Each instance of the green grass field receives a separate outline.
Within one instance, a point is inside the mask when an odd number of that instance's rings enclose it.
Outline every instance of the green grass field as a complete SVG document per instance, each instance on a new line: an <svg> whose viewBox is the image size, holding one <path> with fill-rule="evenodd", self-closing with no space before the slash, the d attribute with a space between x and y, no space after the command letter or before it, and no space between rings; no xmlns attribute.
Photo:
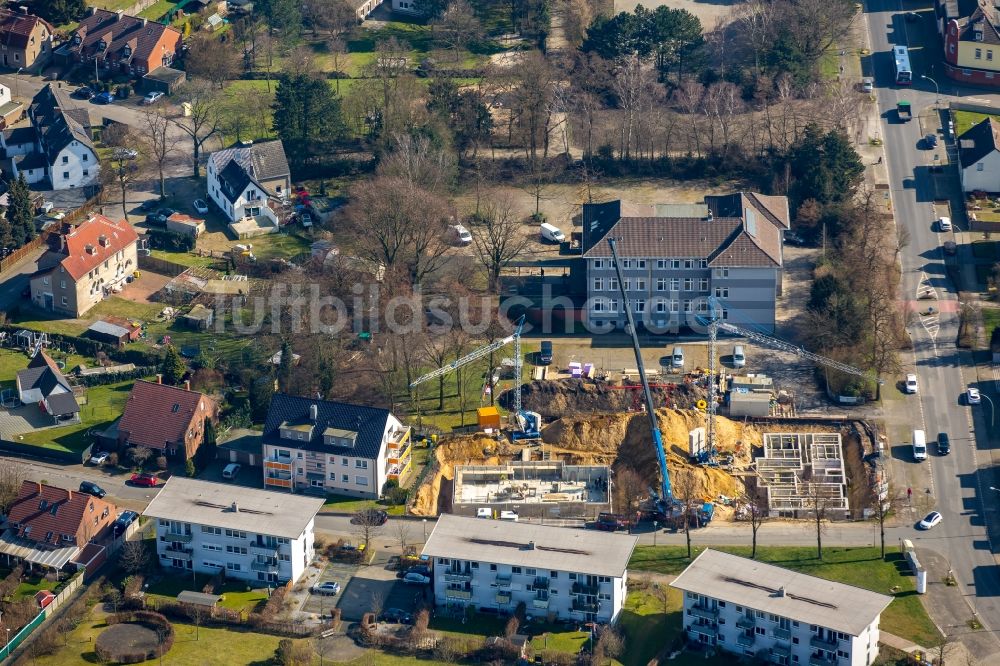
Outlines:
<svg viewBox="0 0 1000 666"><path fill-rule="evenodd" d="M51 590L58 586L58 582L48 580L43 577L41 577L30 582L23 582L19 585L14 594L15 599L29 598L33 597L36 593L42 590Z"/></svg>
<svg viewBox="0 0 1000 666"><path fill-rule="evenodd" d="M390 506L380 500L359 499L355 497L342 496L336 495L328 495L325 503L322 508L323 511L351 514L368 509L378 509L386 511L390 516L402 516L405 512L405 506L401 505L397 506Z"/></svg>
<svg viewBox="0 0 1000 666"><path fill-rule="evenodd" d="M987 340L990 340L994 329L1000 326L1000 309L988 307L985 307L981 310L983 319L983 323L985 331L985 336Z"/></svg>
<svg viewBox="0 0 1000 666"><path fill-rule="evenodd" d="M87 433L92 429L103 430L121 415L134 382L130 380L118 383L86 388L86 404L81 405L81 423L60 427L33 431L19 436L18 442L63 451L80 452L92 443L92 439Z"/></svg>
<svg viewBox="0 0 1000 666"><path fill-rule="evenodd" d="M988 117L996 114L990 114L956 110L952 112L955 124L955 128L956 136L959 136L972 127Z"/></svg>
<svg viewBox="0 0 1000 666"><path fill-rule="evenodd" d="M878 548L825 548L823 561L815 559L815 548L787 547L758 547L758 560L817 577L857 586L895 597L881 617L881 629L927 647L937 645L943 638L927 614L916 593L913 577L900 573L905 571L905 564L900 553L891 552L887 554L887 561L880 560ZM629 569L651 571L667 574L679 574L687 565L686 548L678 546L659 547L641 546L635 549ZM749 556L749 547L724 546L717 549L743 556Z"/></svg>
<svg viewBox="0 0 1000 666"><path fill-rule="evenodd" d="M151 250L151 257L190 267L209 267L219 262L219 259L206 256L202 256L189 252L172 252L161 250Z"/></svg>

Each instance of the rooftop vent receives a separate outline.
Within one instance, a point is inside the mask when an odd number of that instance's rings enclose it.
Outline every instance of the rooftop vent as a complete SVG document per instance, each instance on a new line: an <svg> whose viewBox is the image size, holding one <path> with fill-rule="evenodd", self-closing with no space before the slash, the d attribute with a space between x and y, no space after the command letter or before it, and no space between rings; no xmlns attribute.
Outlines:
<svg viewBox="0 0 1000 666"><path fill-rule="evenodd" d="M705 217L704 220L707 222L711 222L715 219L711 211L710 210Z"/></svg>
<svg viewBox="0 0 1000 666"><path fill-rule="evenodd" d="M239 508L238 503L234 501L231 506L231 510L234 512L239 512Z"/></svg>
<svg viewBox="0 0 1000 666"><path fill-rule="evenodd" d="M318 418L318 406L315 404L311 404L309 410L309 416L311 420L315 422Z"/></svg>
<svg viewBox="0 0 1000 666"><path fill-rule="evenodd" d="M85 247L85 250L87 254L95 254L96 250L95 246L91 244L87 244Z"/></svg>
<svg viewBox="0 0 1000 666"><path fill-rule="evenodd" d="M533 541L529 541L527 545L527 549L529 550L533 550L535 549L535 545Z"/></svg>

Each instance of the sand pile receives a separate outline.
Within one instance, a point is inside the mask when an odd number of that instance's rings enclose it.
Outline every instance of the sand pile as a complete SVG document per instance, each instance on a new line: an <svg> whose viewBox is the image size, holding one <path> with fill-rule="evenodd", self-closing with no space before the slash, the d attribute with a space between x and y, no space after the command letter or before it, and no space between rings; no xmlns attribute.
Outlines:
<svg viewBox="0 0 1000 666"><path fill-rule="evenodd" d="M576 379L536 380L522 386L522 404L525 409L541 414L544 418L558 418L566 415L579 414L626 412L634 406L637 397L642 402L641 389L616 389L603 382L597 383ZM705 388L689 383L680 383L662 387L651 387L654 403L658 407L677 407L682 409L693 408L697 402L705 397Z"/></svg>
<svg viewBox="0 0 1000 666"><path fill-rule="evenodd" d="M422 485L417 489L411 511L416 515L438 515L443 481L447 494L451 492L450 482L454 477L454 468L458 465L495 465L511 459L519 450L505 440L498 441L481 433L454 437L443 440L434 450L437 465L433 473L429 474Z"/></svg>

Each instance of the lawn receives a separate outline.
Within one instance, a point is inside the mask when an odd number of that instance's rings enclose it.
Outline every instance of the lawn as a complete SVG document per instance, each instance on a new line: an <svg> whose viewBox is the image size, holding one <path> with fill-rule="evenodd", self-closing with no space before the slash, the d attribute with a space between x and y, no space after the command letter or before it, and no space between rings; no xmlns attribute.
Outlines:
<svg viewBox="0 0 1000 666"><path fill-rule="evenodd" d="M86 330L87 326L82 320L67 318L60 315L37 308L27 304L22 304L8 314L8 320L11 324L20 325L33 330L75 336L79 336Z"/></svg>
<svg viewBox="0 0 1000 666"><path fill-rule="evenodd" d="M668 588L666 609L649 591L636 590L629 593L620 617L619 626L625 634L625 652L621 659L624 666L645 666L665 646L671 644L680 632L681 624L682 594L679 590Z"/></svg>
<svg viewBox="0 0 1000 666"><path fill-rule="evenodd" d="M255 588L247 589L247 583L242 581L227 580L220 594L225 598L218 604L222 607L250 612L261 602L268 598L267 588ZM165 600L174 601L180 592L187 590L200 592L210 579L208 575L198 575L196 581L186 576L164 575L159 580L149 586L146 591L151 597Z"/></svg>
<svg viewBox="0 0 1000 666"><path fill-rule="evenodd" d="M310 252L311 240L294 234L282 233L262 236L251 239L253 246L253 252L260 262L277 258L291 259L298 255Z"/></svg>
<svg viewBox="0 0 1000 666"><path fill-rule="evenodd" d="M937 645L942 637L928 616L916 593L913 576L900 574L906 569L901 554L894 552L887 553L887 561L880 560L878 548L825 548L823 561L815 559L815 548L791 547L758 547L758 560L821 578L837 581L893 596L894 600L882 615L881 629L925 646ZM687 565L686 548L678 546L654 547L641 545L635 551L629 565L630 570L645 570L668 574L679 574ZM749 556L749 547L724 546L717 549L743 556ZM899 589L895 593L891 591L894 587Z"/></svg>
<svg viewBox="0 0 1000 666"><path fill-rule="evenodd" d="M197 254L189 252L172 252L161 250L151 250L151 257L190 267L209 267L214 264L219 263L220 259L207 256L198 256Z"/></svg>
<svg viewBox="0 0 1000 666"><path fill-rule="evenodd" d="M959 136L972 127L993 114L980 113L968 111L959 111L957 110L952 112L955 124L955 128L956 136Z"/></svg>
<svg viewBox="0 0 1000 666"><path fill-rule="evenodd" d="M59 583L56 581L51 581L41 577L33 582L21 582L14 594L15 599L29 598L33 597L38 592L42 590L51 590L57 587Z"/></svg>
<svg viewBox="0 0 1000 666"><path fill-rule="evenodd" d="M385 510L390 516L402 516L405 512L405 506L401 505L395 506L390 506L380 500L365 499L361 499L354 497L335 495L328 495L322 509L324 511L348 514L353 514L366 509L378 509Z"/></svg>
<svg viewBox="0 0 1000 666"><path fill-rule="evenodd" d="M139 17L155 21L161 18L178 4L175 0L159 0L138 14Z"/></svg>
<svg viewBox="0 0 1000 666"><path fill-rule="evenodd" d="M986 339L990 340L994 330L1000 325L1000 309L989 307L985 307L981 310Z"/></svg>
<svg viewBox="0 0 1000 666"><path fill-rule="evenodd" d="M201 666L208 663L224 663L236 666L270 663L269 659L275 653L280 637L244 631L200 627L174 622L175 643L163 661L173 666ZM79 625L67 638L67 643L53 655L33 658L32 662L40 666L91 665L98 662L93 650L94 640L106 627L105 621L88 619ZM399 663L395 656L392 663Z"/></svg>
<svg viewBox="0 0 1000 666"><path fill-rule="evenodd" d="M86 388L86 404L81 405L81 423L63 427L32 431L19 436L19 442L62 451L81 451L91 444L92 438L87 434L90 429L104 430L121 415L134 381L130 380L122 382Z"/></svg>

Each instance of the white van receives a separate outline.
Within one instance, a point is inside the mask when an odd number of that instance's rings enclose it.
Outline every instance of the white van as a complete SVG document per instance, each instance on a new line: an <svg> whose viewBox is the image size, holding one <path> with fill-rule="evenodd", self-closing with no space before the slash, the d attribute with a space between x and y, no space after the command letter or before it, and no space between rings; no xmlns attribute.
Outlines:
<svg viewBox="0 0 1000 666"><path fill-rule="evenodd" d="M540 235L542 240L551 242L560 243L565 241L565 236L559 228L549 223L543 223L540 224Z"/></svg>
<svg viewBox="0 0 1000 666"><path fill-rule="evenodd" d="M682 346L675 346L672 351L671 360L671 366L676 369L680 369L684 367L684 352Z"/></svg>
<svg viewBox="0 0 1000 666"><path fill-rule="evenodd" d="M925 433L921 430L913 430L912 443L913 457L915 461L922 461L927 459L927 451Z"/></svg>
<svg viewBox="0 0 1000 666"><path fill-rule="evenodd" d="M471 234L468 229L461 224L451 225L453 242L461 246L467 246L471 244L473 240Z"/></svg>
<svg viewBox="0 0 1000 666"><path fill-rule="evenodd" d="M225 466L222 472L222 477L225 479L235 479L238 474L240 470L240 465L236 463L230 463Z"/></svg>
<svg viewBox="0 0 1000 666"><path fill-rule="evenodd" d="M513 522L518 522L518 514L514 511L506 510L500 511L500 520L512 521Z"/></svg>
<svg viewBox="0 0 1000 666"><path fill-rule="evenodd" d="M746 359L743 345L736 345L733 347L732 360L732 364L734 368L743 368L746 364Z"/></svg>

